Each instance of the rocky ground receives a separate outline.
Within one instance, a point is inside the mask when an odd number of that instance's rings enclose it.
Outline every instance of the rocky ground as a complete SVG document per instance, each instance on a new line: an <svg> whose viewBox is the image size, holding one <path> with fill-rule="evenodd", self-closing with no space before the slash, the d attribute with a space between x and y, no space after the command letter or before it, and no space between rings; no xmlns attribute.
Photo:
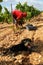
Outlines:
<svg viewBox="0 0 43 65"><path fill-rule="evenodd" d="M23 25L25 26L27 24L32 24L37 27L37 30L30 31L30 30L25 29L21 29L17 31L17 35L16 33L14 33L12 25L14 24L5 24L7 23L3 24L0 24L0 65L43 65L43 13L40 14L40 15L35 18L36 17L32 18L29 22L28 20L26 24ZM20 44L20 43L23 39L27 39L28 38L32 40L32 43L29 43L34 45L37 47L33 48L34 52L32 51L30 55L29 52L30 51L23 51L18 53L17 52L15 56L15 53L11 53L7 52L9 53L4 55L1 53L4 53L2 52L6 50L4 49L8 49L10 47L14 46L18 44Z"/></svg>

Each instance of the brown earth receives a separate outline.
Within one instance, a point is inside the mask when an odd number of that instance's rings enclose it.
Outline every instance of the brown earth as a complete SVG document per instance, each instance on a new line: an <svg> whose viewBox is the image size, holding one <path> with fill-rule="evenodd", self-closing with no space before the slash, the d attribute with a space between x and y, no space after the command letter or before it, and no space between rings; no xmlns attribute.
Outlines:
<svg viewBox="0 0 43 65"><path fill-rule="evenodd" d="M35 30L31 31L30 31L26 29L21 29L17 31L20 33L16 34L14 33L12 25L14 24L10 24L4 23L6 24L0 24L0 61L0 65L43 65L43 14L42 12L39 16L32 18L29 22L28 20L26 24L24 24L24 26L29 23L29 24L33 24L33 25L37 26L37 30L33 31ZM30 38L33 42L32 43L38 47L36 48L34 48L34 53L33 51L30 55L29 52L26 52L24 51L20 53L15 56L14 57L14 52L13 54L3 55L1 53L3 52L3 48L8 48L15 45L19 44L21 41L22 40L28 38Z"/></svg>

